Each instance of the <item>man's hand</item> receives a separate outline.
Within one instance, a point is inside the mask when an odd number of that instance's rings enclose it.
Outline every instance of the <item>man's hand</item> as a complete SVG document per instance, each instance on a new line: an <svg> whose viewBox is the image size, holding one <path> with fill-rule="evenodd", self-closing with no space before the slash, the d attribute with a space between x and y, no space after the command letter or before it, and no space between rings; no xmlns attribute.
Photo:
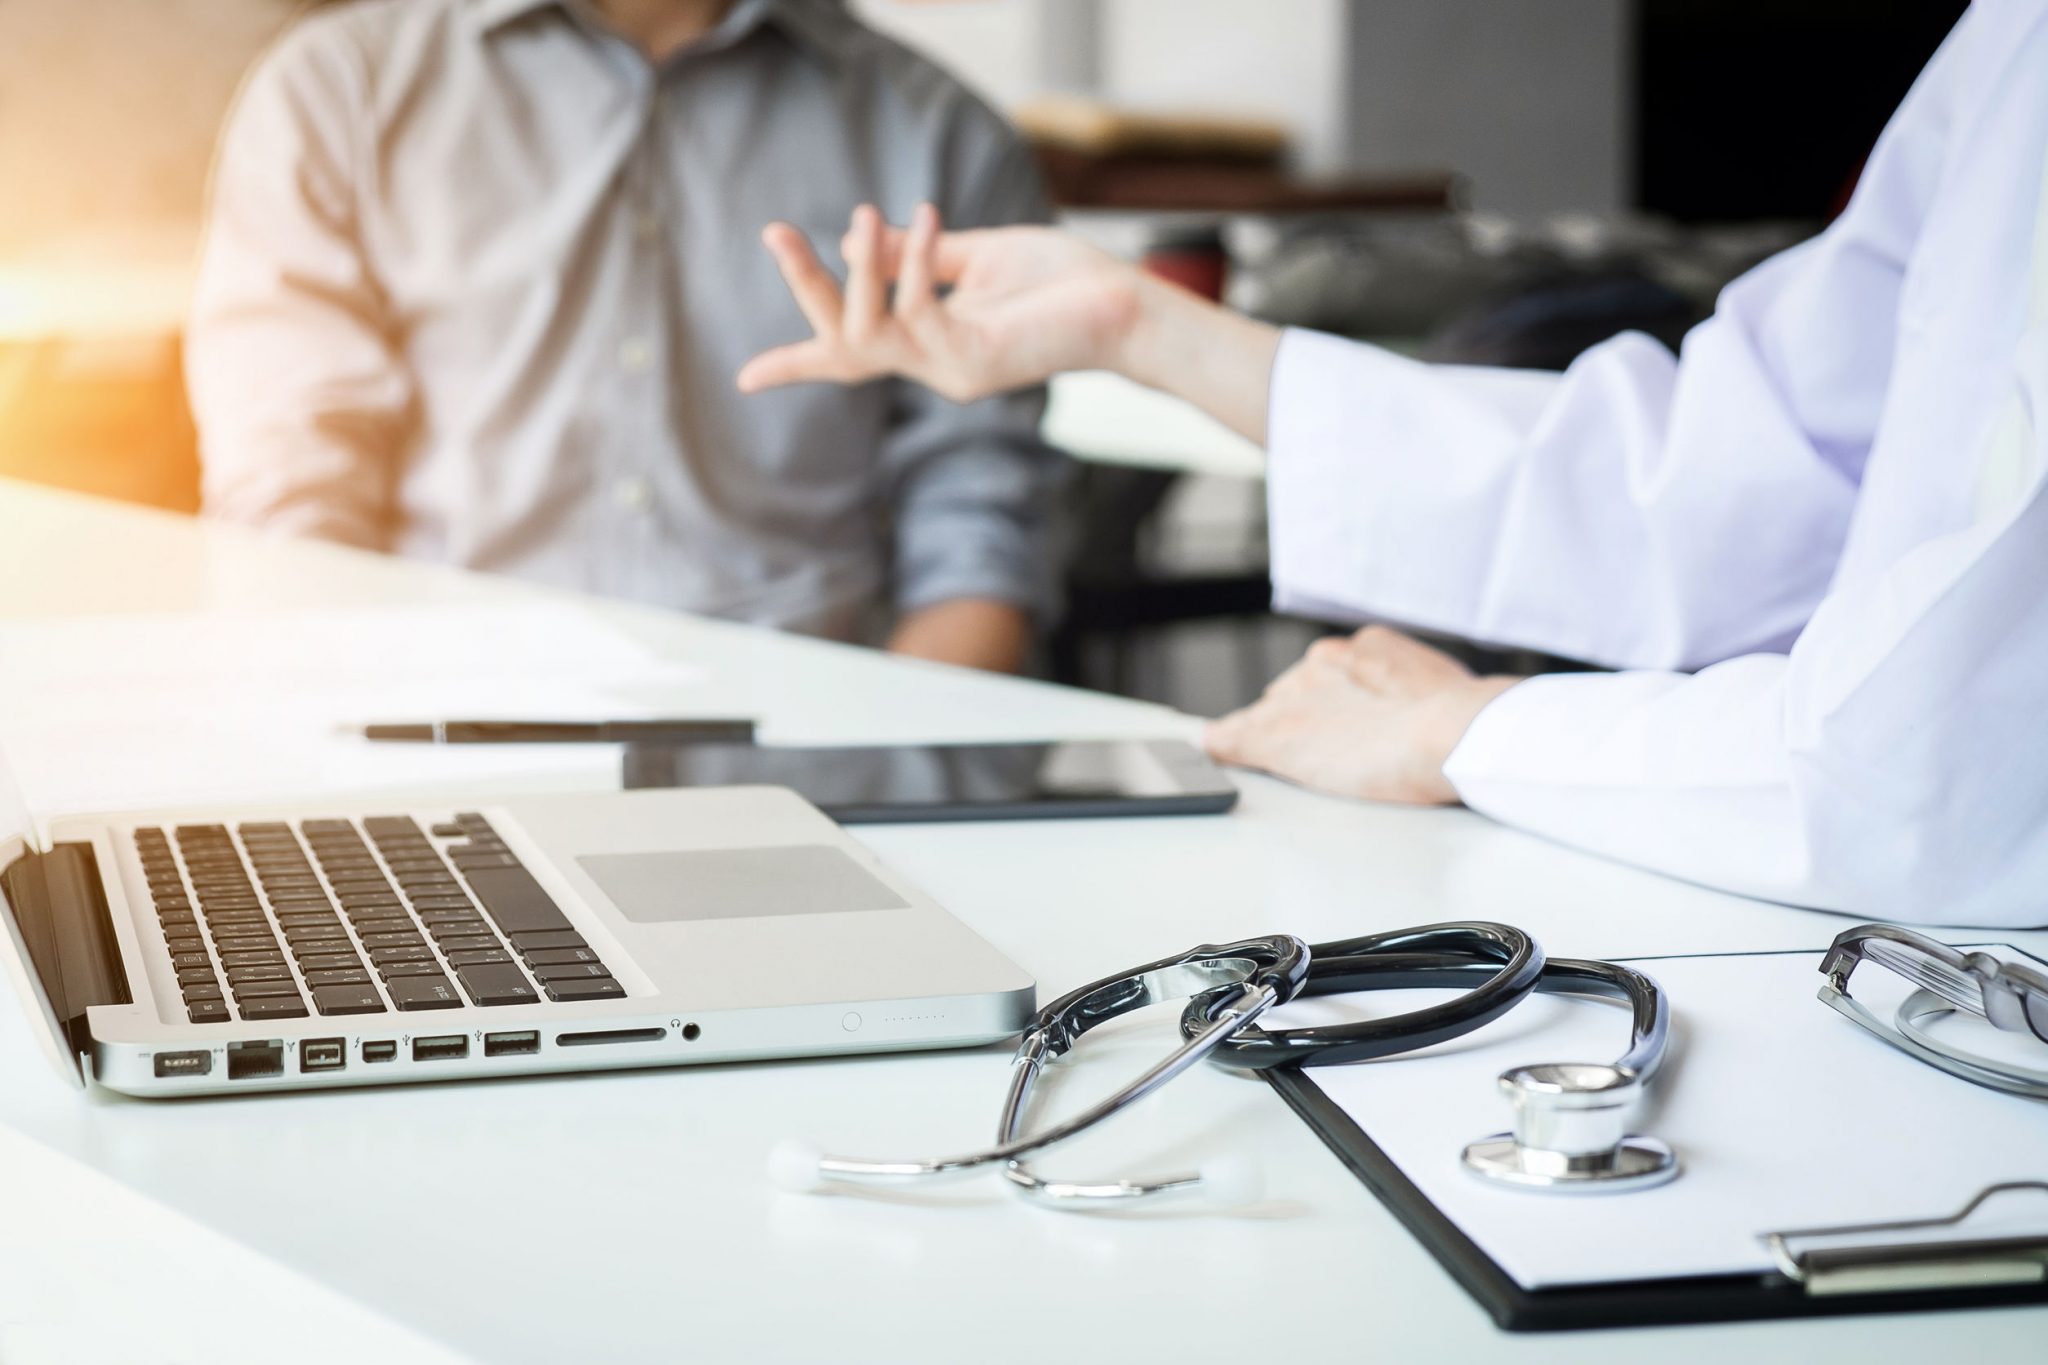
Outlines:
<svg viewBox="0 0 2048 1365"><path fill-rule="evenodd" d="M899 623L887 647L897 654L993 672L1014 673L1023 669L1034 636L1028 615L1010 603L985 598L962 598L937 603L906 615Z"/></svg>
<svg viewBox="0 0 2048 1365"><path fill-rule="evenodd" d="M1305 658L1275 680L1260 701L1210 725L1204 744L1220 762L1258 769L1323 792L1364 799L1417 804L1451 804L1459 800L1442 768L1480 710L1519 680L1511 677L1479 678L1447 654L1385 627L1368 627L1347 640L1327 639L1312 645Z"/></svg>

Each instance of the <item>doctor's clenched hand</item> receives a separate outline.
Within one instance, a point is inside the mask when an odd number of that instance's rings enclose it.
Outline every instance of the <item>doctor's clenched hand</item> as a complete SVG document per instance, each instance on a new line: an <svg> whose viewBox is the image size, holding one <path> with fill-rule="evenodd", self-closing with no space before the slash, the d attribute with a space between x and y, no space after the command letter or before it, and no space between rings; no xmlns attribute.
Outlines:
<svg viewBox="0 0 2048 1365"><path fill-rule="evenodd" d="M1220 762L1255 768L1314 789L1355 798L1416 804L1450 804L1460 799L1442 769L1475 718L1487 704L1521 680L1513 677L1478 677L1449 655L1392 630L1374 625L1347 639L1319 640L1301 661L1271 683L1260 701L1210 725L1204 744Z"/></svg>

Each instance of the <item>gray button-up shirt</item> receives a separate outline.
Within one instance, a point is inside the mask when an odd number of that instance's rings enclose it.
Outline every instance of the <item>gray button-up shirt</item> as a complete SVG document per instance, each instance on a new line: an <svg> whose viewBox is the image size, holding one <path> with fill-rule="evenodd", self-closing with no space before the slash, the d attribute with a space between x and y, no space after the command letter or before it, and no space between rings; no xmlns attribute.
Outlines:
<svg viewBox="0 0 2048 1365"><path fill-rule="evenodd" d="M853 205L874 201L896 222L928 198L957 226L1043 219L1044 209L1028 152L1002 121L931 64L855 21L836 0L743 0L710 35L658 69L575 0L367 0L304 21L252 75L223 141L187 357L212 515L625 597L845 638L875 639L888 614L968 595L1046 607L1051 577L1046 531L1060 464L1037 439L1038 393L960 406L895 381L739 396L732 380L746 357L809 333L757 235L774 218L803 227L831 261Z"/></svg>

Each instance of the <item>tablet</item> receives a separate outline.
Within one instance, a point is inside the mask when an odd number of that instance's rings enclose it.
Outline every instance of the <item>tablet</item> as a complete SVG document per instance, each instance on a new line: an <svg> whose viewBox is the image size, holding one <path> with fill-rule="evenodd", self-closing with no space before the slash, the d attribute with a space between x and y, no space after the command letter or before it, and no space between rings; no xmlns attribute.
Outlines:
<svg viewBox="0 0 2048 1365"><path fill-rule="evenodd" d="M792 788L841 823L872 823L1211 814L1230 810L1239 795L1227 775L1192 745L1177 741L1133 740L1013 744L803 748L726 744L627 746L624 775L627 788L767 784Z"/></svg>

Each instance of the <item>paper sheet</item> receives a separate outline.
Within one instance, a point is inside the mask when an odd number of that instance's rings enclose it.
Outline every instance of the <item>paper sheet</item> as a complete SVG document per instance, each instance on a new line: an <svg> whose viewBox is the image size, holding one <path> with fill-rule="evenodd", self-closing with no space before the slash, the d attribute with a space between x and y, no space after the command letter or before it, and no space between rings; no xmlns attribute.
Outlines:
<svg viewBox="0 0 2048 1365"><path fill-rule="evenodd" d="M246 615L97 617L11 623L0 628L0 656L13 661L0 683L0 745L36 815L223 801L277 802L357 792L442 788L466 782L569 775L616 782L618 755L609 745L446 746L371 744L359 738L364 721L462 718L631 719L685 711L700 670L655 659L633 639L565 608L484 606L398 607Z"/></svg>
<svg viewBox="0 0 2048 1365"><path fill-rule="evenodd" d="M1311 1075L1429 1198L1524 1288L1768 1270L1772 1265L1759 1233L1809 1227L1949 1216L1992 1182L2048 1178L2048 1103L1988 1090L1941 1073L1889 1047L1815 999L1822 953L1645 960L1634 964L1659 980L1673 1001L1675 1035L1671 1056L1636 1127L1678 1149L1684 1173L1665 1187L1603 1196L1549 1196L1488 1185L1463 1169L1458 1158L1465 1144L1510 1126L1494 1077L1512 1066L1545 1061L1608 1061L1626 1044L1626 1015L1599 1003L1537 996L1475 1035L1403 1060L1317 1069ZM1278 1021L1304 1023L1403 1011L1442 995L1380 994L1290 1005ZM1853 976L1852 989L1887 1018L1906 988L1868 963ZM2048 1232L2048 1200L2017 1196L2009 1209L2031 1232ZM1992 948L1997 955L2024 960L2014 949Z"/></svg>

